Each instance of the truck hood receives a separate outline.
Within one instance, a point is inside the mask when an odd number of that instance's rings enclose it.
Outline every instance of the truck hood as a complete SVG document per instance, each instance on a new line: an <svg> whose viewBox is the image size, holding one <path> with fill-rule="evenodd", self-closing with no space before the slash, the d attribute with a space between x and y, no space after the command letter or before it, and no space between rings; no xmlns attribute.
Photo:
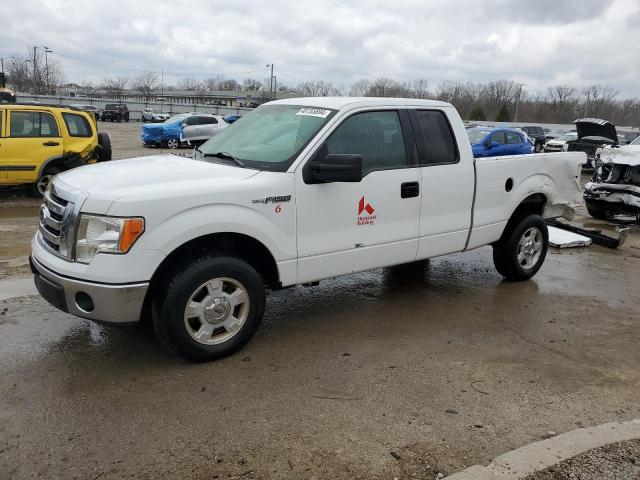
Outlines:
<svg viewBox="0 0 640 480"><path fill-rule="evenodd" d="M581 119L575 120L576 129L578 136L578 141L584 137L604 137L611 140L617 144L618 140L617 133L614 125L610 122L605 120L593 118L585 118Z"/></svg>
<svg viewBox="0 0 640 480"><path fill-rule="evenodd" d="M119 160L80 167L57 175L53 182L64 188L64 184L89 194L82 210L102 214L107 213L110 205L116 200L126 195L148 193L150 198L175 189L187 190L202 187L210 190L223 185L244 180L256 175L260 171L251 169L196 160L169 154Z"/></svg>

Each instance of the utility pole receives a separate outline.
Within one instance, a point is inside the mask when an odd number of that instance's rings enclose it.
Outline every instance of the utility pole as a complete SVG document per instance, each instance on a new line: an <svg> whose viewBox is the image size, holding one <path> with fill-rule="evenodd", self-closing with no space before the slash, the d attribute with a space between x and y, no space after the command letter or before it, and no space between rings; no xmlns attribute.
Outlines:
<svg viewBox="0 0 640 480"><path fill-rule="evenodd" d="M516 97L515 109L514 118L514 122L517 122L518 106L519 103L522 90L522 84L518 84L519 89Z"/></svg>
<svg viewBox="0 0 640 480"><path fill-rule="evenodd" d="M272 101L273 97L273 82L274 78L273 73L274 65L272 64L266 66L270 66L270 98Z"/></svg>
<svg viewBox="0 0 640 480"><path fill-rule="evenodd" d="M35 90L37 90L37 48L35 45L33 48L33 85L34 93L39 93Z"/></svg>

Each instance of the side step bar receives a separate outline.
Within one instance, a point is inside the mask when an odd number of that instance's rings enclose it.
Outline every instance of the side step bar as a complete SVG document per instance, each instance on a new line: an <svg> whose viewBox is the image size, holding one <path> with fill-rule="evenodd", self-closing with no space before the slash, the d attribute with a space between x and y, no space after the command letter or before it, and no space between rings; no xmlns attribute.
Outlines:
<svg viewBox="0 0 640 480"><path fill-rule="evenodd" d="M593 243L610 248L615 249L621 246L625 243L630 228L618 228L618 238L615 238L604 235L601 230L595 230L584 229L567 224L554 219L549 219L545 222L551 226L579 234L592 239Z"/></svg>

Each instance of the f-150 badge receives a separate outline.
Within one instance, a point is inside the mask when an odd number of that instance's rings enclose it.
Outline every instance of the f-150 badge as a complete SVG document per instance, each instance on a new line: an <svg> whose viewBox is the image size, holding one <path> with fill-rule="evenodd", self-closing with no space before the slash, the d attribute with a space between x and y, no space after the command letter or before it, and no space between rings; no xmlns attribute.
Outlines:
<svg viewBox="0 0 640 480"><path fill-rule="evenodd" d="M285 195L283 196L274 196L258 199L254 199L253 198L252 203L256 204L259 203L263 204L274 203L280 203L289 202L291 199L291 195Z"/></svg>

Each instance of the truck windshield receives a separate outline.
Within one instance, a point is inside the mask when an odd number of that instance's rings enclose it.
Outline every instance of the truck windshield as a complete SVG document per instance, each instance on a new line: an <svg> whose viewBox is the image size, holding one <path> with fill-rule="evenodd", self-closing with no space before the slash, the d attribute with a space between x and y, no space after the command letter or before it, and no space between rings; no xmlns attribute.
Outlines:
<svg viewBox="0 0 640 480"><path fill-rule="evenodd" d="M275 171L286 171L296 157L315 135L328 121L335 114L335 110L297 105L276 105L262 106L238 120L204 143L199 149L196 158L209 161L232 156L250 168ZM215 154L225 152L222 157Z"/></svg>

